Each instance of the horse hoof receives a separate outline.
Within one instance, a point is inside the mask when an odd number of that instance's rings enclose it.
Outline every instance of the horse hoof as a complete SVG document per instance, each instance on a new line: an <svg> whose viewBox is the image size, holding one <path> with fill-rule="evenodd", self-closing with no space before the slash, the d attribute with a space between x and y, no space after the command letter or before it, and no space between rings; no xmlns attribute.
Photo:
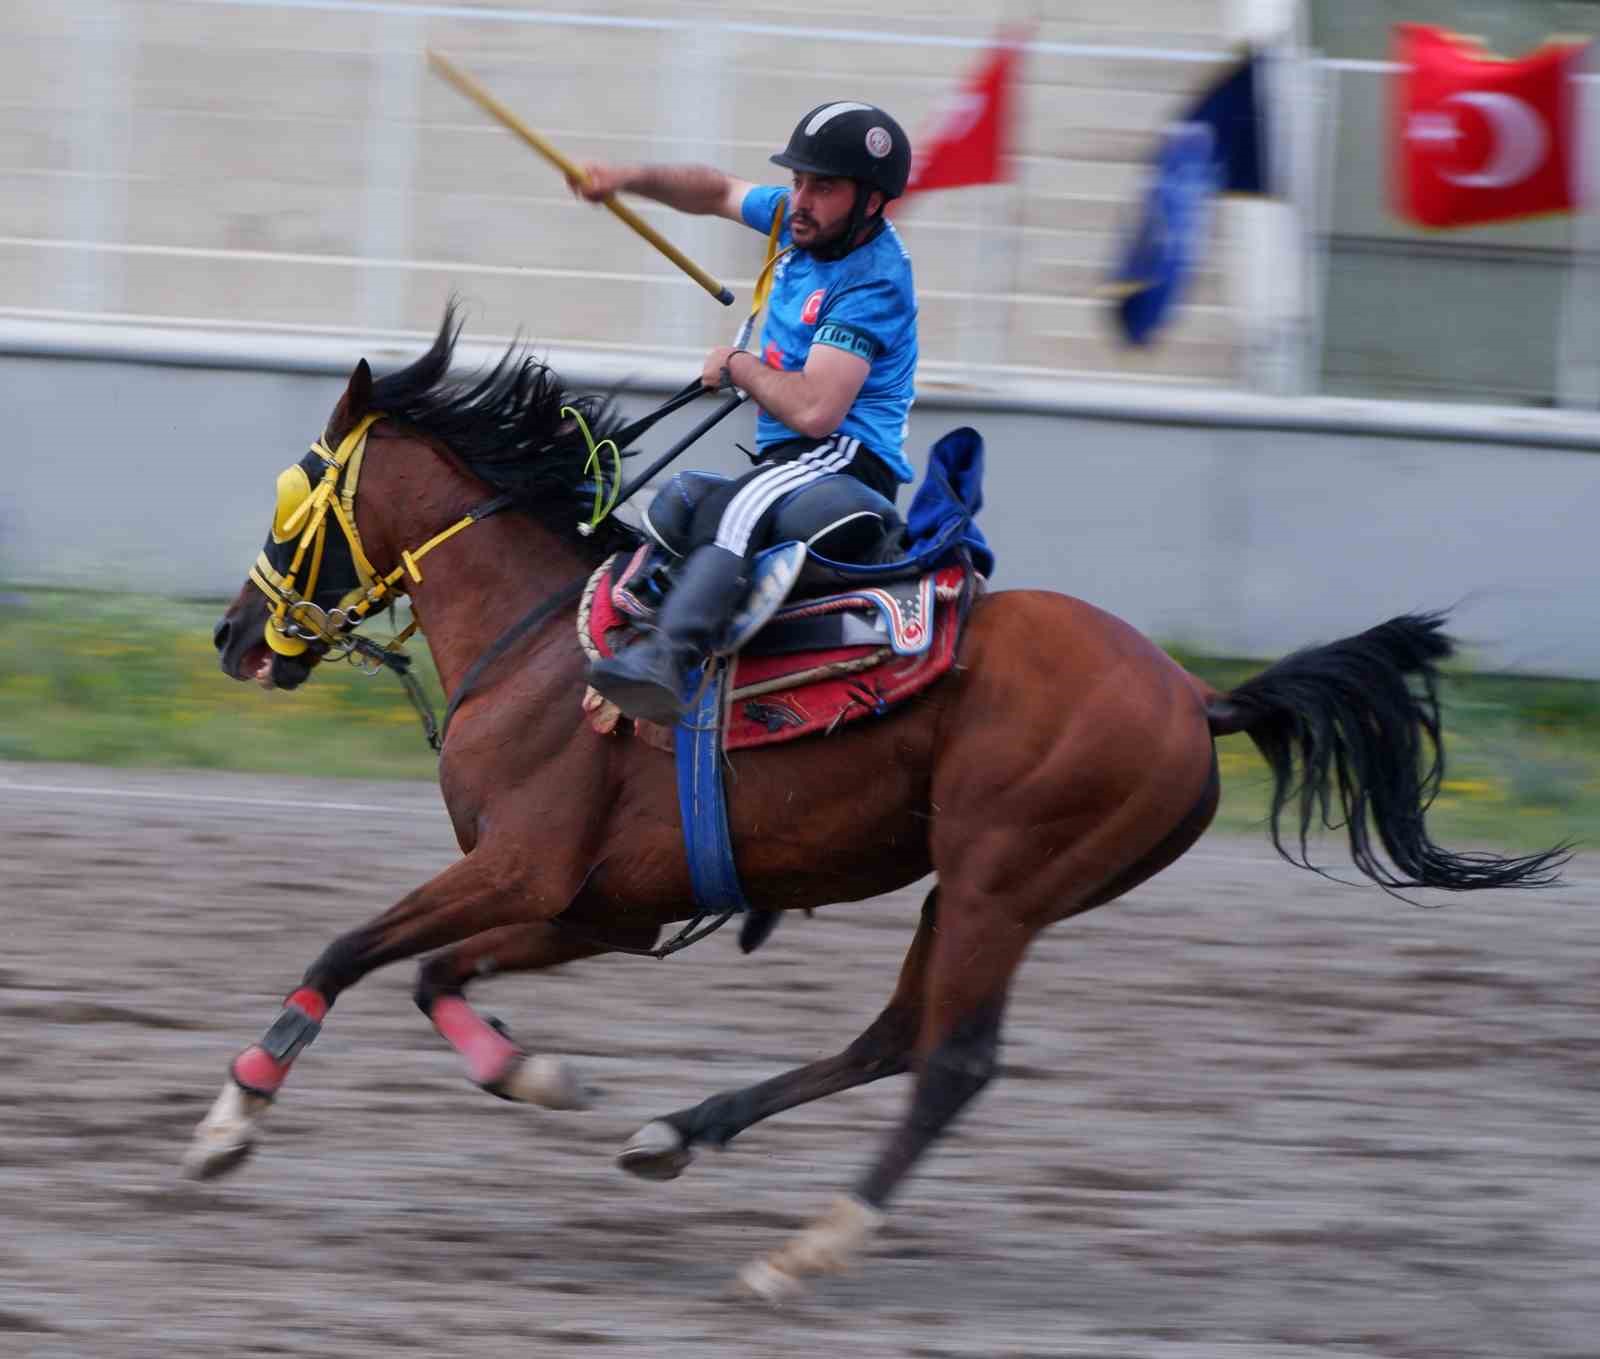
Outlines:
<svg viewBox="0 0 1600 1359"><path fill-rule="evenodd" d="M748 1263L738 1274L738 1285L761 1299L776 1303L795 1297L803 1290L806 1277L843 1272L883 1224L884 1214L852 1196L842 1195L836 1199L825 1214L770 1256Z"/></svg>
<svg viewBox="0 0 1600 1359"><path fill-rule="evenodd" d="M800 1279L779 1269L766 1259L749 1262L740 1270L737 1279L740 1290L767 1303L778 1304L791 1300L803 1292L804 1286Z"/></svg>
<svg viewBox="0 0 1600 1359"><path fill-rule="evenodd" d="M184 1179L201 1181L219 1178L235 1169L252 1154L256 1143L252 1140L227 1146L204 1146L197 1144L187 1149L180 1165L180 1173Z"/></svg>
<svg viewBox="0 0 1600 1359"><path fill-rule="evenodd" d="M686 1144L678 1130L665 1120L655 1120L639 1130L617 1156L616 1163L623 1170L640 1178L656 1181L667 1181L677 1178L694 1158L693 1148Z"/></svg>
<svg viewBox="0 0 1600 1359"><path fill-rule="evenodd" d="M551 1110L580 1110L589 1107L587 1090L575 1066L561 1059L547 1056L522 1057L502 1078L485 1087L492 1093L509 1100L534 1104Z"/></svg>
<svg viewBox="0 0 1600 1359"><path fill-rule="evenodd" d="M197 1180L215 1179L234 1169L253 1153L257 1140L256 1118L271 1102L266 1097L249 1093L229 1078L206 1116L197 1127L193 1138L180 1163L181 1174L186 1178Z"/></svg>

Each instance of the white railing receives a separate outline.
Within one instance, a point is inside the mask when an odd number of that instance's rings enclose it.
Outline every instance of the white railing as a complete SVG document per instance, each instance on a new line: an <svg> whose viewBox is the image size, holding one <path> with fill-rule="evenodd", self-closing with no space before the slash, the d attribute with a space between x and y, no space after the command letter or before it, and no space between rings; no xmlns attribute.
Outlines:
<svg viewBox="0 0 1600 1359"><path fill-rule="evenodd" d="M41 346L59 347L63 324L105 321L127 339L142 324L193 331L176 349L283 354L297 332L420 338L445 292L456 286L491 295L477 331L503 339L525 325L600 372L680 366L731 327L669 271L579 218L556 180L502 203L464 174L482 219L444 224L457 250L426 250L412 203L454 191L429 187L463 147L492 156L497 130L481 126L467 107L439 103L420 66L423 46L456 39L483 47L484 27L670 41L713 50L692 93L693 108L724 108L739 85L738 42L782 42L813 52L883 53L883 76L913 109L930 106L993 39L985 15L961 15L948 33L885 26L850 26L544 10L526 7L371 0L187 0L146 8L116 0L83 0L67 28L86 111L60 117L74 148L66 168L27 172L49 209L29 214L24 194L8 219L37 229L0 228L0 312L13 353L38 326ZM903 227L923 262L925 388L1022 394L1045 382L1139 376L1280 394L1312 394L1320 376L1334 128L1341 80L1393 73L1393 62L1318 59L1300 46L1280 52L1277 103L1295 210L1236 204L1212 264L1222 297L1190 307L1153 359L1132 359L1096 333L1105 312L1083 283L1134 206L1136 180L1103 175L1107 156L1138 160L1204 68L1228 59L1221 46L1032 40L1024 44L1038 101L1118 62L1179 67L1190 74L1144 96L1149 128L1107 124L1088 133L1123 139L1091 163L1037 145L1020 157L1025 185L1052 180L1065 194L1014 186L942 196L910 211ZM281 40L292 47L307 15L375 24L329 37L351 63L373 62L355 157L361 172L341 190L307 180L277 210L311 216L335 199L347 227L330 249L237 242L199 228L151 240L152 209L134 210L151 187L131 166L131 116L157 117L155 105L136 107L128 57L153 11L189 13L216 32L223 17L297 16ZM1600 204L1576 221L1562 318L1558 391L1563 406L1593 410L1600 402ZM490 228L513 240L520 214L535 208L576 240L571 262L511 263L480 237ZM631 100L679 137L694 129L681 92L633 62L631 85L599 87L610 99ZM763 137L698 144L760 166ZM728 243L700 223L675 217L669 228L724 252ZM316 99L285 89L281 118L320 116ZM584 331L573 321L595 293L612 329ZM27 12L48 27L55 6L35 0L0 20L0 37ZM654 147L646 133L588 134L599 147ZM249 136L271 141L275 127L231 113L248 156ZM592 235L626 265L604 268L581 249ZM1592 81L1586 84L1586 122L1600 146L1600 112ZM1060 171L1071 164L1097 171L1089 192ZM234 309L216 299L233 289L245 296L255 274L267 280ZM534 319L546 296L565 319L552 326ZM731 282L746 293L755 261L742 258ZM222 323L238 323L242 337L229 350ZM560 59L527 70L558 72ZM190 122L226 120L197 111ZM225 163L205 172L226 180Z"/></svg>

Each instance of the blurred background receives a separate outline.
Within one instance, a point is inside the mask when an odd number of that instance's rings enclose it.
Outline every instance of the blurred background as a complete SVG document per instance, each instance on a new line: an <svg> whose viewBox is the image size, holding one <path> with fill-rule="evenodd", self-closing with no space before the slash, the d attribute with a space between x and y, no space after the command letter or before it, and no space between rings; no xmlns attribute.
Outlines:
<svg viewBox="0 0 1600 1359"><path fill-rule="evenodd" d="M1441 24L1517 58L1553 34L1600 31L1600 0L885 0L869 5L571 0L0 0L0 925L0 1010L15 1038L0 1056L0 1352L37 1359L412 1354L807 1355L1136 1359L1593 1356L1600 1317L1600 1202L1594 1191L1597 876L1585 851L1560 892L1477 896L1431 912L1283 867L1262 836L1265 777L1245 737L1220 741L1224 830L1124 902L1040 940L1010 1008L1002 1078L919 1176L873 1259L782 1317L733 1309L721 1292L734 1266L802 1224L858 1167L905 1097L891 1081L756 1130L669 1191L621 1183L605 1152L661 1111L837 1047L882 1004L918 906L912 893L790 921L760 954L735 958L732 930L660 969L622 958L486 985L514 1032L595 1072L605 1099L592 1114L528 1114L473 1092L412 1004L409 965L350 992L273 1119L267 1152L227 1187L176 1187L175 1159L226 1067L323 943L416 886L457 854L416 717L397 683L329 663L293 694L225 680L209 638L269 530L275 477L319 434L355 361L400 366L427 344L452 293L466 302L466 365L523 336L576 388L616 389L638 410L688 381L747 306L763 241L733 225L631 204L739 296L724 310L427 69L436 47L574 158L700 160L761 180L800 113L829 98L877 101L922 139L1006 30L1021 35L1003 180L917 195L897 215L920 285L922 358L908 454L967 424L987 439L985 531L999 558L994 585L1062 589L1123 616L1223 688L1297 647L1357 633L1405 610L1448 608L1464 652L1446 687L1447 771L1428 826L1452 850L1591 842L1600 819L1600 633L1594 608L1600 477L1600 196L1561 216L1436 232L1399 219L1391 202L1395 24ZM1260 116L1276 173L1268 196L1220 200L1181 301L1148 345L1129 344L1103 291L1139 226L1161 136L1249 45L1261 58ZM751 423L729 420L683 464L737 471ZM1587 148L1600 147L1593 83L1580 80L1574 115ZM437 710L443 699L420 638L409 647ZM700 412L643 441L652 456Z"/></svg>
<svg viewBox="0 0 1600 1359"><path fill-rule="evenodd" d="M999 553L997 584L1061 588L1107 607L1189 657L1270 657L1410 609L1454 606L1473 668L1588 685L1600 672L1590 589L1600 466L1593 455L1600 388L1600 201L1563 216L1439 232L1400 221L1390 202L1394 24L1439 23L1516 57L1554 33L1593 35L1600 21L1596 0L1060 0L1056 3L901 0L861 9L597 0L554 8L503 0L11 0L0 17L0 385L9 424L0 497L0 576L11 593L71 590L82 608L163 609L232 595L264 534L273 476L315 436L356 358L394 367L419 352L452 293L465 299L471 362L523 336L576 387L628 386L635 407L679 386L742 316L763 249L757 234L633 200L642 215L740 296L726 311L607 214L572 200L558 174L427 68L425 50L439 49L575 159L701 160L761 181L799 112L831 97L879 101L922 139L1003 32L1021 41L1001 182L916 195L896 215L919 279L922 360L909 449L917 459L945 429L972 423L989 443L987 530ZM1223 199L1180 305L1151 345L1128 344L1102 291L1136 225L1159 137L1247 46L1262 54L1261 117L1276 173L1268 197ZM734 471L748 428L730 421L689 462ZM1600 121L1586 80L1576 116L1593 146ZM39 753L35 735L13 728L0 752Z"/></svg>
<svg viewBox="0 0 1600 1359"><path fill-rule="evenodd" d="M831 93L869 93L916 133L1007 25L1027 33L1006 184L928 195L901 217L919 272L927 380L989 388L1028 376L1094 375L1264 388L1249 347L1281 348L1296 392L1595 407L1593 323L1563 310L1589 271L1579 216L1433 237L1395 221L1385 202L1390 30L1400 20L1450 25L1516 55L1553 33L1593 33L1600 16L1594 0L1070 0L1054 4L891 2L870 12L749 4L662 5L619 0L561 7L342 0L12 0L2 17L0 312L15 327L50 320L213 328L255 335L417 336L432 329L445 296L461 290L477 304L473 333L486 339L522 332L558 348L691 361L731 327L669 264L569 198L558 176L425 67L423 49L438 46L576 159L701 159L760 181L798 113ZM1135 201L1156 134L1242 41L1275 43L1274 138L1289 170L1282 194L1296 230L1265 257L1212 252L1177 323L1150 352L1117 346L1095 295ZM721 222L682 218L647 202L640 210L693 256L748 290L760 243ZM1325 251L1308 297L1296 276ZM1266 271L1272 297L1253 296L1250 276ZM1222 231L1237 239L1241 213L1228 212Z"/></svg>

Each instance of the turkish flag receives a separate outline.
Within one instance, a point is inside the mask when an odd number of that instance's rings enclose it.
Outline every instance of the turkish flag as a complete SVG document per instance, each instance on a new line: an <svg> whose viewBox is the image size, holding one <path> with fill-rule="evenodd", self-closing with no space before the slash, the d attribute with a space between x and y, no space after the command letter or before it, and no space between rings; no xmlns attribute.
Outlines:
<svg viewBox="0 0 1600 1359"><path fill-rule="evenodd" d="M1006 178L1005 158L1008 152L1013 108L1013 77L1021 46L1017 40L1008 40L993 50L982 65L938 111L931 135L916 142L906 197L919 192L995 182Z"/></svg>
<svg viewBox="0 0 1600 1359"><path fill-rule="evenodd" d="M1549 43L1520 60L1501 60L1475 42L1430 26L1403 24L1396 28L1396 57L1402 68L1395 90L1392 192L1397 213L1410 221L1429 227L1457 227L1574 210L1578 206L1579 126L1578 74L1587 43Z"/></svg>

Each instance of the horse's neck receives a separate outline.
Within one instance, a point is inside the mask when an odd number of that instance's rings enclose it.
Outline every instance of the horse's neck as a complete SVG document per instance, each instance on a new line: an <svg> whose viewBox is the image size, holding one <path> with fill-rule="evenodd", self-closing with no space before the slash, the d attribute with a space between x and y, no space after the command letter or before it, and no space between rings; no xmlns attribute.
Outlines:
<svg viewBox="0 0 1600 1359"><path fill-rule="evenodd" d="M545 533L531 530L520 516L496 516L469 527L458 539L461 550L451 552L454 543L420 563L423 579L410 587L413 607L437 667L444 693L454 695L470 666L529 611L590 571L579 556ZM544 654L571 662L535 666L551 686L569 686L572 677L565 672L579 667L582 659L568 621L568 610L561 609L537 627L522 647L527 652Z"/></svg>

